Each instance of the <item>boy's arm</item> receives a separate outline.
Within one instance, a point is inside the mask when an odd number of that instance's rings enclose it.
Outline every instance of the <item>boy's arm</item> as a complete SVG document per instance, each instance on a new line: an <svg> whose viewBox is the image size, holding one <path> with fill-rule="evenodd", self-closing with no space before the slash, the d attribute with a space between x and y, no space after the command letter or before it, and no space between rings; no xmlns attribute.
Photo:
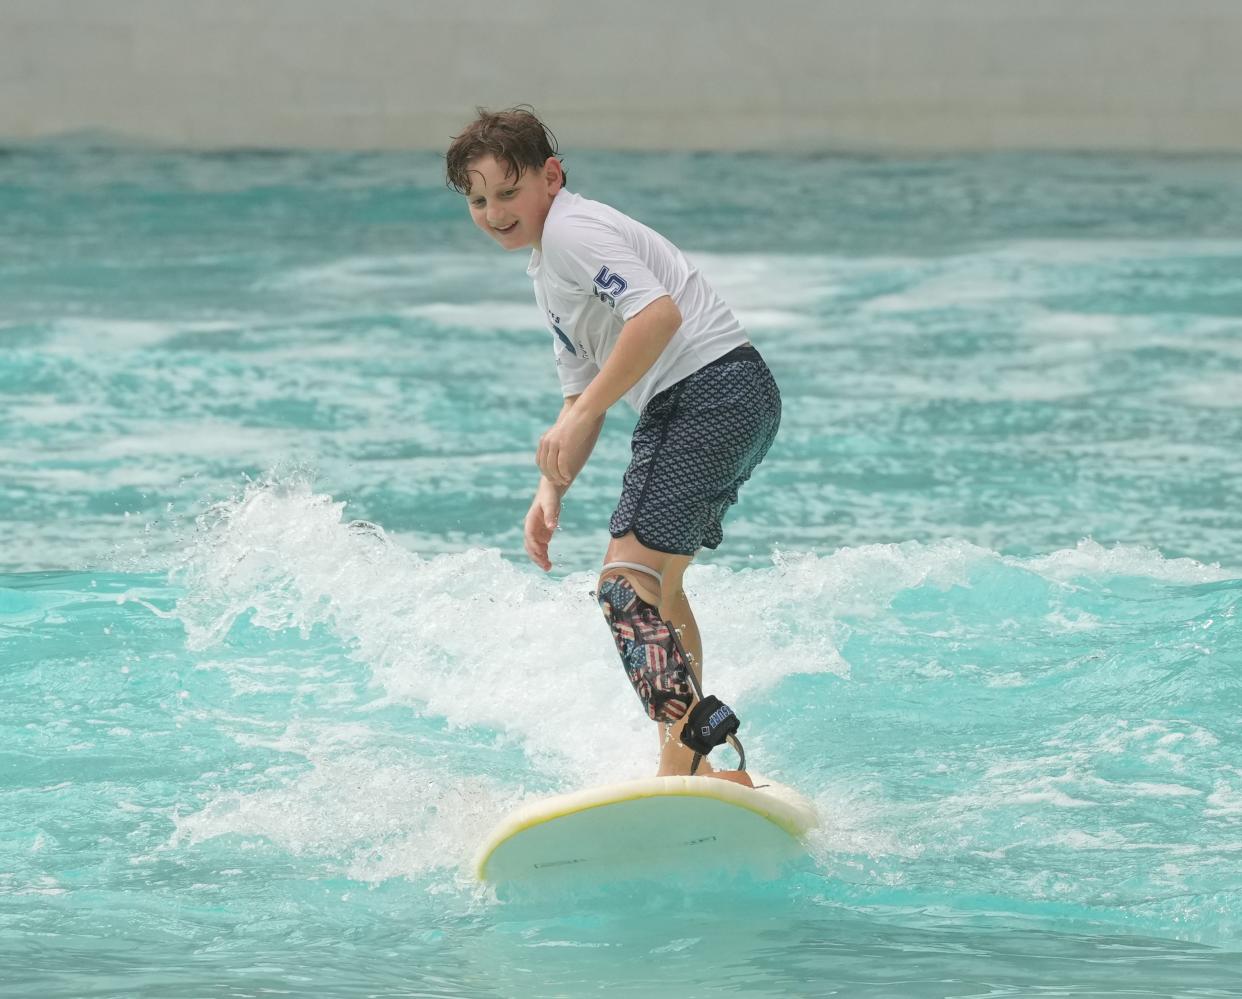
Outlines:
<svg viewBox="0 0 1242 999"><path fill-rule="evenodd" d="M547 489L552 491L558 498L563 497L569 488L568 484L561 486L554 483L545 475L541 474L540 481L540 489ZM557 417L554 426L561 422L580 397L580 394L565 396L562 408Z"/></svg>
<svg viewBox="0 0 1242 999"><path fill-rule="evenodd" d="M601 418L655 363L682 324L682 315L671 297L666 295L653 301L627 321L621 329L617 344L600 371L578 398L573 407L575 416L586 418Z"/></svg>
<svg viewBox="0 0 1242 999"><path fill-rule="evenodd" d="M564 496L595 448L595 442L600 439L600 432L604 427L604 415L593 417L579 414L578 395L570 395L565 397L565 405L561 406L560 413L550 430L544 434L544 439L564 425L566 421L573 421L577 425L585 428L585 438L582 442L580 455L572 461L564 463L565 474L551 477L545 474L539 477L539 490L552 490L558 500Z"/></svg>
<svg viewBox="0 0 1242 999"><path fill-rule="evenodd" d="M538 487L523 524L524 547L531 560L546 572L552 568L549 546L559 520L562 498L568 488L568 483L562 486L553 482L545 475L541 475ZM571 411L578 398L577 394L565 397L564 403L557 420L557 425Z"/></svg>
<svg viewBox="0 0 1242 999"><path fill-rule="evenodd" d="M537 453L536 460L546 482L563 493L585 464L595 444L607 410L650 369L681 325L681 312L669 296L661 296L637 313L622 327L617 345L600 371L573 404L563 411L555 426L542 436Z"/></svg>

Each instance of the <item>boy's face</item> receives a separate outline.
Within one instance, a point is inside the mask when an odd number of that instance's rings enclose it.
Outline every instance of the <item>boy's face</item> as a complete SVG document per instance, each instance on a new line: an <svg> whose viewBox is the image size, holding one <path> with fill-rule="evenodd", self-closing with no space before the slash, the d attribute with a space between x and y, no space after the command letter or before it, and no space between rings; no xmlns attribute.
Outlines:
<svg viewBox="0 0 1242 999"><path fill-rule="evenodd" d="M472 184L466 196L471 215L476 225L509 251L529 246L539 249L545 220L553 200L563 184L559 161L550 157L541 169L526 168L517 178L506 174L506 168L490 154L470 162L468 169Z"/></svg>

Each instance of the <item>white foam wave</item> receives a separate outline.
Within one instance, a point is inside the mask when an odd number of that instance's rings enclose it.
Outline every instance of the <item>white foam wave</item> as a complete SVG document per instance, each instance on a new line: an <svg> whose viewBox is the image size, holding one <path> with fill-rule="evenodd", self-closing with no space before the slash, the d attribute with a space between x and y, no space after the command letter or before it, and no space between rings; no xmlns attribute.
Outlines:
<svg viewBox="0 0 1242 999"><path fill-rule="evenodd" d="M900 591L926 586L942 589L968 583L970 567L996 556L988 550L962 541L944 541L930 544L915 542L869 545L840 549L828 556L799 553L775 553L774 560L777 576L783 585L772 589L791 592L814 606L831 607L835 613L869 617L888 607Z"/></svg>
<svg viewBox="0 0 1242 999"><path fill-rule="evenodd" d="M481 828L486 828L520 800L521 791L502 787L488 778L439 773L424 759L415 766L393 760L377 762L375 751L322 754L311 751L311 769L295 780L265 791L221 793L192 815L175 815L170 847L192 846L225 835L264 839L296 855L323 858L350 879L373 882L393 877L409 877L437 870L458 870L469 860Z"/></svg>
<svg viewBox="0 0 1242 999"><path fill-rule="evenodd" d="M492 254L443 253L431 254L406 254L350 256L307 267L296 268L264 281L261 286L265 289L309 293L319 296L347 297L388 292L411 293L454 286L464 289L477 288L486 279L490 287L508 278L515 289L524 289L529 296L529 280L525 273L525 258L518 255L510 257Z"/></svg>
<svg viewBox="0 0 1242 999"><path fill-rule="evenodd" d="M1011 283L987 278L982 276L969 277L959 272L932 276L905 291L874 297L863 308L864 313L895 313L933 311L951 308L955 309L974 306L983 303L1005 302L1007 310L1012 310L1016 287Z"/></svg>
<svg viewBox="0 0 1242 999"><path fill-rule="evenodd" d="M625 694L609 666L608 641L588 593L592 578L584 574L557 583L507 564L495 551L476 550L424 560L389 543L378 529L352 529L342 521L343 504L312 494L304 482L257 486L205 516L199 542L174 575L188 591L177 607L193 649L215 644L244 613L258 626L276 629L328 626L365 662L389 698L460 725L487 725L518 739L535 762L555 772L566 766L600 775L650 753L652 736L632 711L620 711ZM593 718L628 718L604 745L594 735Z"/></svg>
<svg viewBox="0 0 1242 999"><path fill-rule="evenodd" d="M92 413L93 407L77 403L59 403L52 395L40 394L39 395L23 396L7 395L8 410L14 422L22 421L26 423L43 427L62 426L79 424ZM15 456L23 453L14 449Z"/></svg>
<svg viewBox="0 0 1242 999"><path fill-rule="evenodd" d="M656 736L619 674L614 651L593 599L594 570L556 579L503 559L496 550L476 549L424 558L392 544L378 527L347 524L343 503L313 492L306 481L295 479L251 485L243 495L204 514L197 542L172 574L185 592L176 609L193 650L215 645L243 616L258 626L277 630L328 627L371 674L386 700L447 721L450 726L492 729L522 748L532 766L570 786L644 774L656 755ZM1075 549L1036 559L1011 558L961 541L847 547L828 555L777 552L770 567L733 571L717 566L692 566L685 581L705 640L707 686L727 697L744 716L747 705L794 675L832 672L845 677L852 667L840 651L859 621L893 613L894 599L904 591L974 587L982 574L1019 571L1057 583L1088 577L1129 576L1190 583L1227 578L1220 570L1185 559L1167 560L1155 551L1083 542ZM1036 783L1004 790L1060 807L1078 807L1063 787ZM988 682L1021 685L1025 678L1010 672ZM1176 755L1176 747L1160 744L1149 751ZM238 675L242 686L263 682L260 677ZM599 737L601 719L607 719L608 738Z"/></svg>
<svg viewBox="0 0 1242 999"><path fill-rule="evenodd" d="M1088 314L1043 310L1027 318L1023 325L1024 331L1030 334L1080 339L1087 338L1116 336L1129 330L1134 318L1111 314Z"/></svg>
<svg viewBox="0 0 1242 999"><path fill-rule="evenodd" d="M574 782L615 779L642 774L654 756L655 738L649 722L633 709L633 695L619 679L614 650L590 593L596 575L591 570L557 580L505 561L496 551L477 549L425 559L392 545L378 529L352 528L343 519L344 504L313 493L304 481L257 484L200 518L200 538L172 575L186 590L176 609L192 649L204 649L219 641L243 615L260 627L276 629L328 626L366 666L389 698L462 726L481 725L506 733L521 744L535 765ZM748 700L795 674L849 671L838 650L838 614L875 615L903 588L961 582L967 565L988 553L957 543L934 546L874 546L827 557L779 555L773 568L735 572L717 567L693 567L686 580L706 642L708 681L743 711ZM598 719L609 718L609 739L597 738Z"/></svg>
<svg viewBox="0 0 1242 999"><path fill-rule="evenodd" d="M1207 798L1207 806L1204 814L1211 817L1221 817L1242 816L1242 788L1235 787L1224 781L1219 781Z"/></svg>
<svg viewBox="0 0 1242 999"><path fill-rule="evenodd" d="M1210 409L1238 409L1242 398L1242 374L1234 373L1203 374L1196 380L1177 387L1171 394L1179 400L1192 406Z"/></svg>
<svg viewBox="0 0 1242 999"><path fill-rule="evenodd" d="M1143 261L1167 259L1178 260L1190 257L1242 257L1242 241L1234 239L1162 239L1043 239L1015 240L992 248L988 255L994 258L1021 261L1031 260L1049 264L1068 263L1106 263L1112 261L1135 260Z"/></svg>
<svg viewBox="0 0 1242 999"><path fill-rule="evenodd" d="M54 321L50 327L50 347L55 350L79 352L84 344L89 344L92 351L133 350L158 346L177 336L187 333L213 333L237 330L236 322L211 320L199 321L176 320L176 322L112 318L65 317Z"/></svg>
<svg viewBox="0 0 1242 999"><path fill-rule="evenodd" d="M916 858L922 851L921 845L902 842L891 819L891 809L872 796L875 792L843 787L827 787L819 790L813 802L822 821L807 837L813 855L822 868L831 870L841 865L857 864L860 857L874 859L885 857Z"/></svg>
<svg viewBox="0 0 1242 999"><path fill-rule="evenodd" d="M544 329L537 311L529 300L516 301L493 301L468 304L434 303L409 307L396 310L396 314L404 317L420 319L441 327L467 329L485 333L504 331L535 331Z"/></svg>
<svg viewBox="0 0 1242 999"><path fill-rule="evenodd" d="M1091 539L1082 539L1074 549L1064 549L1045 556L1027 559L1004 559L1007 563L1034 572L1051 580L1065 582L1094 577L1122 577L1145 578L1169 583L1192 584L1223 581L1234 578L1233 574L1222 569L1219 564L1204 564L1189 558L1168 559L1153 549L1117 544L1107 548Z"/></svg>
<svg viewBox="0 0 1242 999"><path fill-rule="evenodd" d="M756 309L736 309L735 313L742 326L747 330L766 331L774 330L783 331L811 325L818 330L822 324L817 321L814 316L807 313L799 313L791 310L774 308Z"/></svg>
<svg viewBox="0 0 1242 999"><path fill-rule="evenodd" d="M884 262L863 262L824 255L728 254L696 252L687 255L709 282L733 308L745 311L773 308L798 312L838 297L848 287L847 276L863 268L884 267Z"/></svg>

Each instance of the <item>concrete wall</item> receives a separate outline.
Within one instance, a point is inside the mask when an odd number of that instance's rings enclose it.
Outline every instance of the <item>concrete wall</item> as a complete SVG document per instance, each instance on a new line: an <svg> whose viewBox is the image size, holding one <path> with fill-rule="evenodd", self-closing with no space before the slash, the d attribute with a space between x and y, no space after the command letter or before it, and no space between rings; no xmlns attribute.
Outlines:
<svg viewBox="0 0 1242 999"><path fill-rule="evenodd" d="M530 102L550 121L565 144L581 147L934 150L995 149L1242 150L1242 0L633 0L475 0L469 3L426 0L0 0L0 140L31 139L90 128L166 143L204 147L442 148L478 104L494 107Z"/></svg>

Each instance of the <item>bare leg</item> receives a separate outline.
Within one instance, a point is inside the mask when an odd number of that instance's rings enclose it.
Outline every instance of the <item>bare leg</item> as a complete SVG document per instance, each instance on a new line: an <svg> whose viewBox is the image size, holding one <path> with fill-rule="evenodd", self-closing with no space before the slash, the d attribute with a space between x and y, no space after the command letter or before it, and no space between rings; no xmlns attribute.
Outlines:
<svg viewBox="0 0 1242 999"><path fill-rule="evenodd" d="M703 679L702 670L703 657L701 636L682 584L684 572L693 557L673 556L666 565L659 609L660 616L677 630L684 649L692 659L691 667L701 687ZM659 726L660 764L658 772L660 776L689 774L694 753L680 742L680 735L685 723L684 718L676 722ZM714 768L703 758L696 773L705 775L713 772Z"/></svg>
<svg viewBox="0 0 1242 999"><path fill-rule="evenodd" d="M662 618L672 623L679 633L683 647L693 659L692 668L702 689L703 679L703 657L701 636L682 584L682 577L692 557L672 557L665 571L662 599L659 609ZM679 741L685 722L684 718L669 726L660 725L660 776L689 774L693 762L694 752ZM716 769L703 757L696 771L696 775L718 777L753 787L753 782L744 771Z"/></svg>
<svg viewBox="0 0 1242 999"><path fill-rule="evenodd" d="M693 659L691 667L702 686L702 667L703 657L701 636L682 584L684 572L695 556L678 556L645 548L631 533L612 541L607 551L606 562L629 561L649 566L662 574L662 582L649 574L629 569L610 570L608 575L623 575L634 587L639 596L658 607L660 617L678 630L682 646ZM669 725L661 723L657 726L660 760L658 776L689 775L694 753L680 741L683 719ZM696 775L720 777L753 787L750 778L743 771L716 771L704 758L696 771Z"/></svg>

